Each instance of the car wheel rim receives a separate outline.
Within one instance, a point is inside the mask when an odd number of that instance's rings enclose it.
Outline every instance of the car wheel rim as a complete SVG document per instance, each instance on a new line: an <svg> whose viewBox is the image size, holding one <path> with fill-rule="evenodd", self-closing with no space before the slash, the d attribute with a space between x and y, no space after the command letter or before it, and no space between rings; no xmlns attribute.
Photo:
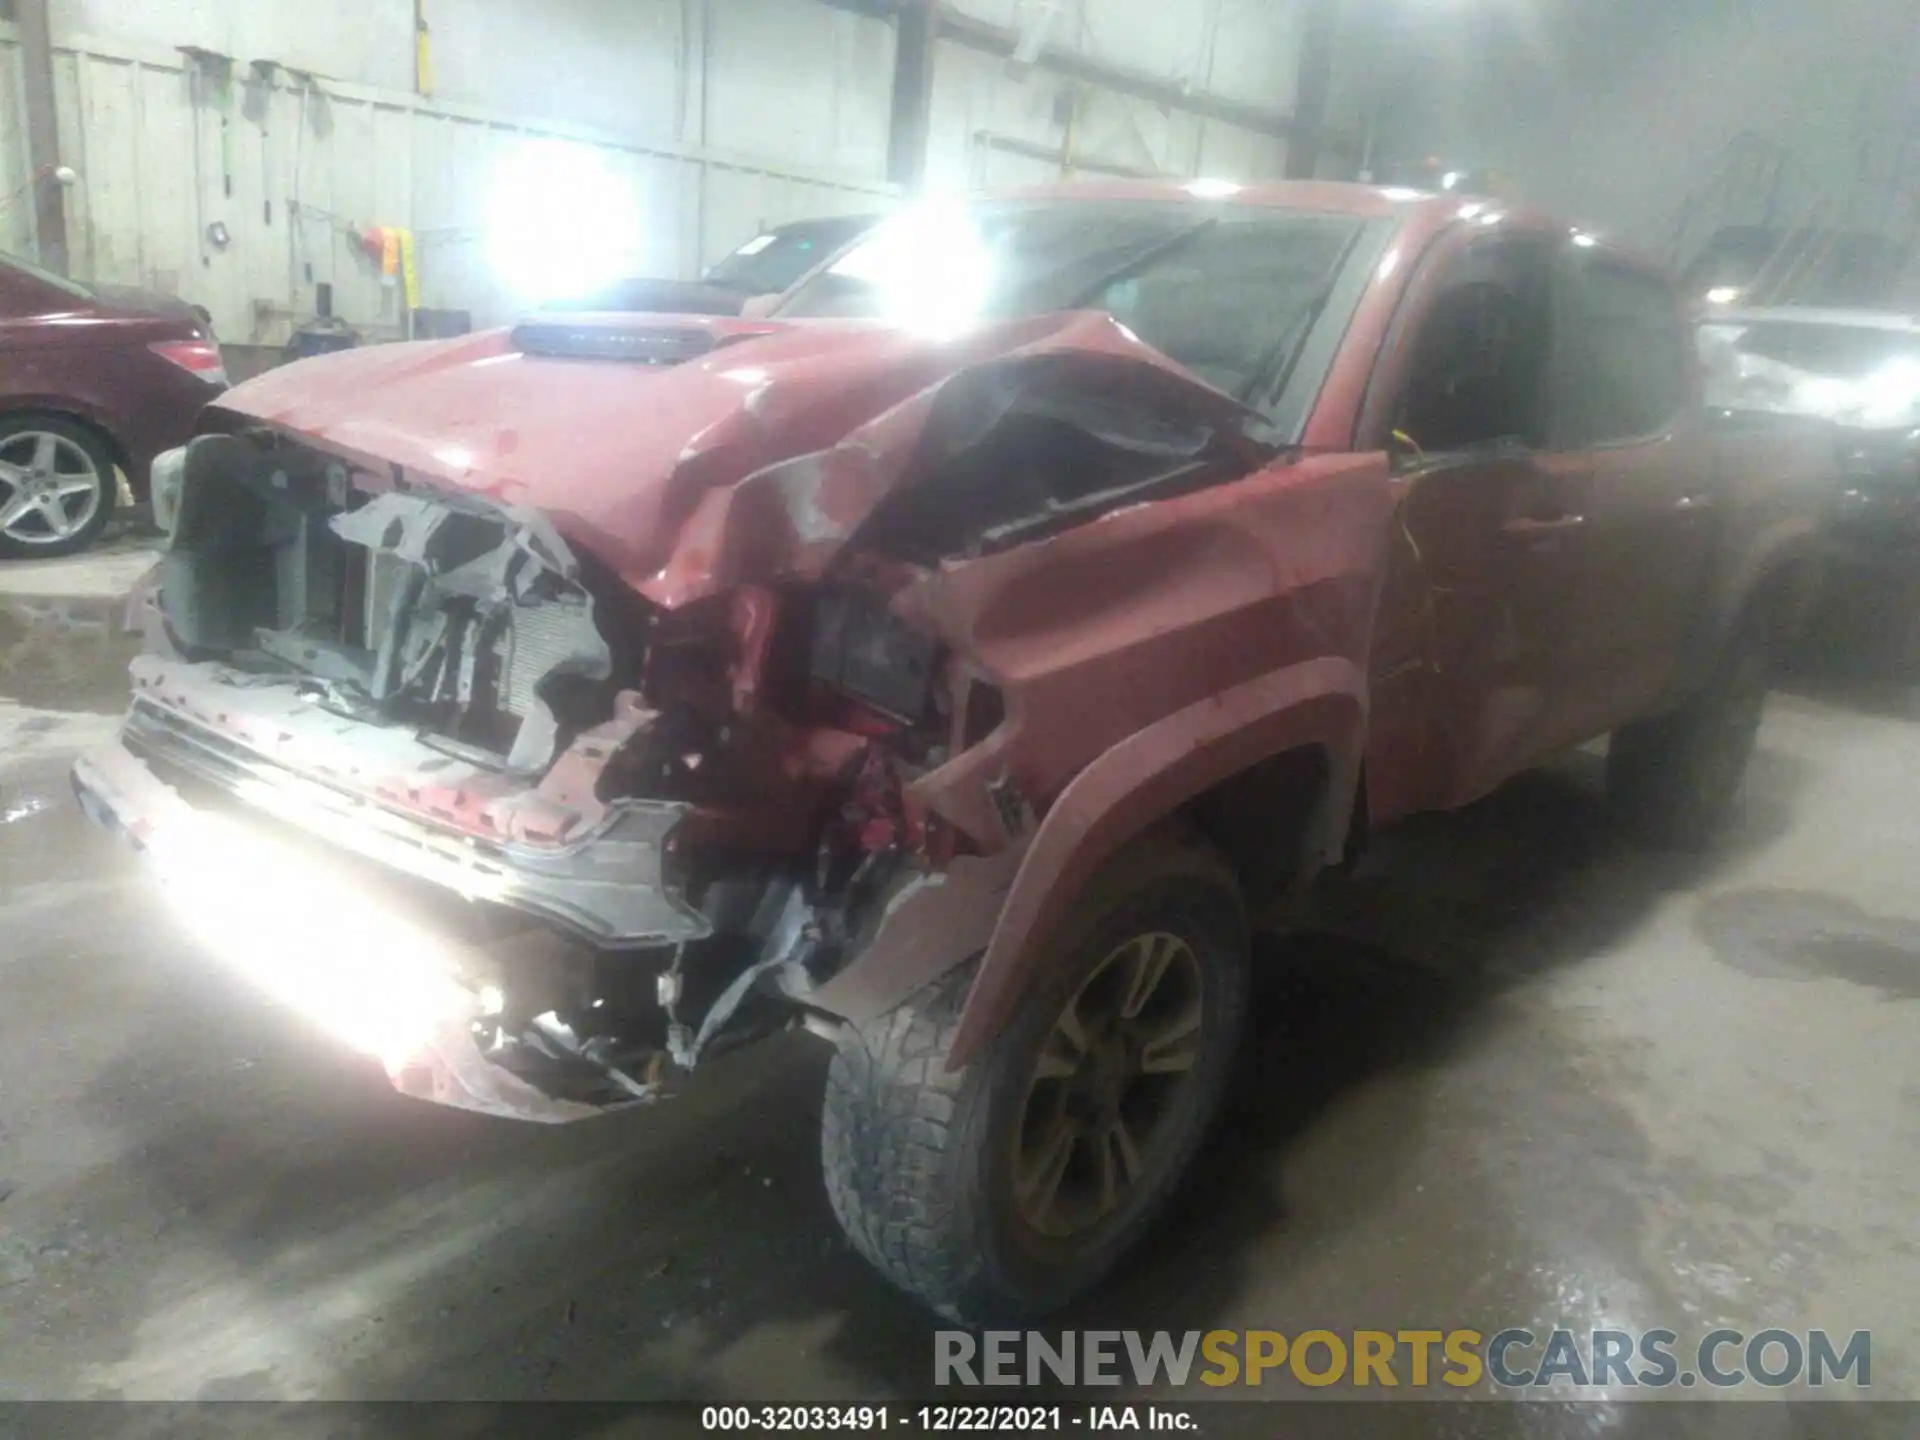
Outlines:
<svg viewBox="0 0 1920 1440"><path fill-rule="evenodd" d="M1014 1195L1024 1222L1040 1235L1065 1239L1095 1228L1123 1206L1162 1159L1167 1133L1181 1126L1185 1099L1195 1083L1204 1037L1202 968L1190 943L1165 931L1135 936L1107 954L1060 1013L1040 1050L1025 1097L1014 1162Z"/></svg>
<svg viewBox="0 0 1920 1440"><path fill-rule="evenodd" d="M104 478L92 457L70 438L52 432L25 431L0 439L0 534L26 545L48 545L71 539L90 524L100 509Z"/></svg>

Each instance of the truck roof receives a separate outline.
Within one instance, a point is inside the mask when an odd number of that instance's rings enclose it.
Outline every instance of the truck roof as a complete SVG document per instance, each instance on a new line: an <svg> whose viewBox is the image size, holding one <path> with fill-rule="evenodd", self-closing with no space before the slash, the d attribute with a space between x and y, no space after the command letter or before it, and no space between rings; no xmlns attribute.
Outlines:
<svg viewBox="0 0 1920 1440"><path fill-rule="evenodd" d="M990 201L1053 200L1112 201L1156 201L1193 204L1224 203L1253 207L1304 209L1365 219L1400 218L1416 239L1433 236L1457 219L1475 219L1520 231L1572 233L1612 256L1664 274L1665 269L1630 245L1591 234L1585 227L1536 208L1496 197L1347 182L1308 180L1233 182L1221 180L1101 180L998 189L978 197Z"/></svg>
<svg viewBox="0 0 1920 1440"><path fill-rule="evenodd" d="M1703 323L1757 324L1803 324L1920 333L1920 318L1900 312L1857 309L1782 306L1738 309L1716 307L1700 315Z"/></svg>

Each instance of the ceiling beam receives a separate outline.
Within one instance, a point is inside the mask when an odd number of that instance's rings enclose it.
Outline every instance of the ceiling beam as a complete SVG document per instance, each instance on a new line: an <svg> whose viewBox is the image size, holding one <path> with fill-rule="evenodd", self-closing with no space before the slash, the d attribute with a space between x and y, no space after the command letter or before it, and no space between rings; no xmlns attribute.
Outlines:
<svg viewBox="0 0 1920 1440"><path fill-rule="evenodd" d="M1292 115L1130 67L1112 64L1055 43L1043 46L1034 63L1038 69L1164 107L1284 140L1293 136L1298 128ZM1020 32L961 12L952 6L934 0L931 6L938 38L1002 59L1012 59L1019 48ZM890 22L926 0L821 0L831 7ZM1321 134L1320 149L1342 151L1349 148L1346 138L1336 134Z"/></svg>
<svg viewBox="0 0 1920 1440"><path fill-rule="evenodd" d="M1150 179L1163 178L1156 172L1119 163L1069 153L1065 146L1050 146L1016 136L982 130L974 133L975 142L985 148L1057 165L1063 176L1072 172L1084 172L1131 179Z"/></svg>

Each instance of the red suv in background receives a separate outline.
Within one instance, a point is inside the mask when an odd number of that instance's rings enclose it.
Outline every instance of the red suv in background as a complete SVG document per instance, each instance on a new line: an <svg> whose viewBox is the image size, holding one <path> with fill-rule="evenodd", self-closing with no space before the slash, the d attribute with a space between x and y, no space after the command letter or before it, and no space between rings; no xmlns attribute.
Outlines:
<svg viewBox="0 0 1920 1440"><path fill-rule="evenodd" d="M117 494L115 467L124 470L136 499L145 497L152 458L187 439L202 405L227 387L222 358L205 315L184 301L128 287L82 284L0 253L0 557L48 557L74 553L92 544L111 518Z"/></svg>

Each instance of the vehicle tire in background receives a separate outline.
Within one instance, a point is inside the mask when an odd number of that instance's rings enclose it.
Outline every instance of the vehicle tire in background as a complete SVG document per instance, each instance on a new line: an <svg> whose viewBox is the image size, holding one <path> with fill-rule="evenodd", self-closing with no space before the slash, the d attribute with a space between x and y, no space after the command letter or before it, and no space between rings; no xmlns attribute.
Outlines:
<svg viewBox="0 0 1920 1440"><path fill-rule="evenodd" d="M1098 1282L1151 1225L1193 1160L1223 1093L1244 1024L1248 987L1249 931L1236 878L1217 852L1195 838L1159 835L1135 844L1094 879L1072 909L1018 1014L988 1047L957 1073L946 1066L975 966L965 967L844 1039L830 1067L823 1118L823 1167L833 1209L855 1247L893 1283L963 1325L1031 1319L1060 1307Z"/></svg>
<svg viewBox="0 0 1920 1440"><path fill-rule="evenodd" d="M1710 844L1731 813L1755 747L1775 664L1774 628L1764 614L1756 614L1738 629L1707 683L1683 707L1667 715L1626 726L1612 735L1605 772L1608 801L1638 836L1657 845L1677 849L1698 849Z"/></svg>
<svg viewBox="0 0 1920 1440"><path fill-rule="evenodd" d="M28 413L0 416L0 558L49 558L73 554L92 546L108 524L116 505L118 485L112 449L98 433L66 417Z"/></svg>

